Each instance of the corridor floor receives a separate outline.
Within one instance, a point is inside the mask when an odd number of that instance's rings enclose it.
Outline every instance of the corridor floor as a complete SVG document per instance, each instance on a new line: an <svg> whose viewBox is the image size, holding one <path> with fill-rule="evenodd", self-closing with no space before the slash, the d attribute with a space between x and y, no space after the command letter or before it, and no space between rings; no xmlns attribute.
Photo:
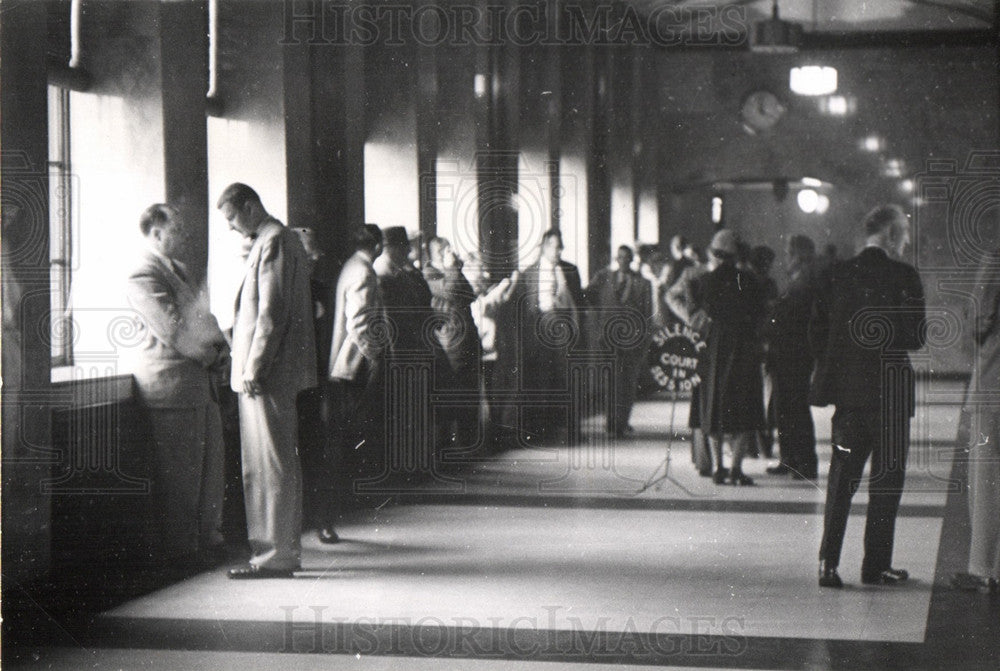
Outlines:
<svg viewBox="0 0 1000 671"><path fill-rule="evenodd" d="M719 486L697 475L691 463L685 404L658 400L639 402L633 415L634 436L620 441L602 437L599 418L586 425L581 446L514 450L485 461L452 465L418 491L372 494L373 507L353 513L339 529L344 542L323 547L309 531L303 536L303 569L291 580L229 581L222 568L194 576L96 615L76 643L20 649L8 668L92 669L389 669L656 668L853 669L904 668L995 669L1000 661L1000 598L953 591L947 584L951 572L964 569L968 542L961 451L954 450L957 408L945 395L922 405L914 424L907 480L896 533L895 565L909 570L912 580L899 587L863 587L859 574L866 493L863 486L855 500L840 570L847 585L843 590L819 589L815 580L829 450L829 412L814 408L820 443L821 480L815 483L766 474L767 459L749 459L744 466L757 487Z"/></svg>

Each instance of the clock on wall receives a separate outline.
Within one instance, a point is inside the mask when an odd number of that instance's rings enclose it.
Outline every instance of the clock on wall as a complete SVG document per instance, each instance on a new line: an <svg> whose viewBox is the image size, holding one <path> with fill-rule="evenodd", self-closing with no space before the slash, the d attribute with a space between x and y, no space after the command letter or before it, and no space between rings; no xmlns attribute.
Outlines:
<svg viewBox="0 0 1000 671"><path fill-rule="evenodd" d="M758 90L750 93L744 100L740 112L744 127L750 134L755 134L769 130L785 115L786 108L783 102L772 92L765 90Z"/></svg>

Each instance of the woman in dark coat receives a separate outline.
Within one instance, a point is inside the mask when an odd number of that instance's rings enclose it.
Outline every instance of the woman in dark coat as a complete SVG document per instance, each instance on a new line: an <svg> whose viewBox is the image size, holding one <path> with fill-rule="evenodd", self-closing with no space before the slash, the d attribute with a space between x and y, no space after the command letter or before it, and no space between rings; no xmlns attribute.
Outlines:
<svg viewBox="0 0 1000 671"><path fill-rule="evenodd" d="M728 474L722 467L722 445L725 440L730 440L734 460L728 475L733 485L752 485L754 481L742 472L742 461L764 423L759 332L765 309L765 297L760 281L750 272L738 269L736 264L737 242L733 231L721 230L713 238L709 251L717 265L711 272L699 279L694 288L695 302L703 316L695 320L708 322L706 348L698 363L701 368L700 408L702 429L709 435L718 466L712 480L721 485Z"/></svg>

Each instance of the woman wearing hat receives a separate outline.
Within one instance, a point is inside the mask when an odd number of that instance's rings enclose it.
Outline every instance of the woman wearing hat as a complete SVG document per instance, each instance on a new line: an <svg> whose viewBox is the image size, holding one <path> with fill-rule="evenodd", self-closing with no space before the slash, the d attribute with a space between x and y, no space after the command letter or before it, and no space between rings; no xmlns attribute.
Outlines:
<svg viewBox="0 0 1000 671"><path fill-rule="evenodd" d="M735 485L753 485L753 480L742 472L742 461L764 423L760 352L758 335L764 313L764 294L762 285L752 272L737 269L738 240L732 231L724 229L715 234L708 250L716 266L710 273L701 277L694 287L695 304L698 308L694 321L707 323L705 355L699 360L701 379L700 409L702 428L709 435L717 466L713 481L721 485L728 476L722 465L722 443L729 439L732 449L732 466L728 474L730 482Z"/></svg>

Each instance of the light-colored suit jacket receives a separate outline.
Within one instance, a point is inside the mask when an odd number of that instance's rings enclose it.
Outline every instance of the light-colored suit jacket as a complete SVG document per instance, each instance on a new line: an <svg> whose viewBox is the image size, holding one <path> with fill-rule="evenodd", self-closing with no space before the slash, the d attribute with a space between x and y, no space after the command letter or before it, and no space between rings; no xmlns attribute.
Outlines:
<svg viewBox="0 0 1000 671"><path fill-rule="evenodd" d="M330 361L329 378L335 380L359 381L369 365L384 356L387 345L384 330L386 326L384 307L371 257L365 252L358 250L347 260L338 279Z"/></svg>
<svg viewBox="0 0 1000 671"><path fill-rule="evenodd" d="M141 316L144 336L134 373L140 396L149 407L195 407L206 404L211 397L211 379L207 367L217 361L228 346L215 318L210 312L206 296L180 276L170 260L151 251L146 251L128 279L128 298L131 305Z"/></svg>
<svg viewBox="0 0 1000 671"><path fill-rule="evenodd" d="M254 379L261 385L265 394L295 394L317 384L315 341L310 285L311 263L296 233L273 218L259 228L246 260L244 280L237 294L232 339L233 343L231 385L233 391L242 392L244 380Z"/></svg>

